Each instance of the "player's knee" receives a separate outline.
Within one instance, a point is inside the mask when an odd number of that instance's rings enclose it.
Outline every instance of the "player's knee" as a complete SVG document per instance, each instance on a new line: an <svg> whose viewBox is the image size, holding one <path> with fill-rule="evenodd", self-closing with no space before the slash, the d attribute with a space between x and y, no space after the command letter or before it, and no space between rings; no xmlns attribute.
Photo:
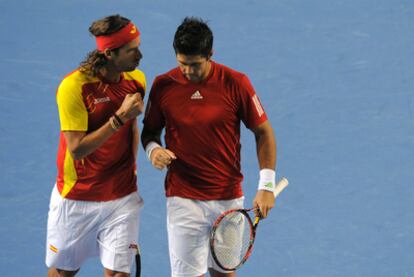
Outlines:
<svg viewBox="0 0 414 277"><path fill-rule="evenodd" d="M79 269L75 271L68 271L54 268L50 268L48 271L48 277L71 277L75 276Z"/></svg>
<svg viewBox="0 0 414 277"><path fill-rule="evenodd" d="M105 269L105 277L128 277L131 275L128 273L115 271L107 269Z"/></svg>

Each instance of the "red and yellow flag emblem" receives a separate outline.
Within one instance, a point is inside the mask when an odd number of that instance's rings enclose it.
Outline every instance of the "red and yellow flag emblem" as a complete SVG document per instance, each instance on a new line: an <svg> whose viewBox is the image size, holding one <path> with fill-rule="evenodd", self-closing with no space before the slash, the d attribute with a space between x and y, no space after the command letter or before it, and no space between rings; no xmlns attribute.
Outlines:
<svg viewBox="0 0 414 277"><path fill-rule="evenodd" d="M57 253L58 253L58 249L54 246L53 245L49 245L49 249L54 252Z"/></svg>

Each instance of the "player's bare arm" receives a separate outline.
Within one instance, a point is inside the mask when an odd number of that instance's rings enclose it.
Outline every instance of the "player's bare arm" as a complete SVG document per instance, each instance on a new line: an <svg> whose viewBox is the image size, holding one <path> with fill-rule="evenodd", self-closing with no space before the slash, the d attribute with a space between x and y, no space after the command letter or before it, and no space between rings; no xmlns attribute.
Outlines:
<svg viewBox="0 0 414 277"><path fill-rule="evenodd" d="M257 153L260 169L275 169L276 163L276 142L274 134L273 129L269 121L266 121L251 130L255 136ZM262 217L265 218L268 216L270 210L274 207L275 199L272 191L260 190L259 189L253 201L253 206L259 208Z"/></svg>
<svg viewBox="0 0 414 277"><path fill-rule="evenodd" d="M110 120L102 126L98 129L93 132L88 134L82 131L64 131L65 138L68 148L71 153L72 157L76 160L82 159L94 151L99 147L111 136L117 131L111 126ZM138 93L126 95L123 102L121 106L116 113L123 122L134 119L143 112L144 108L144 104L141 95Z"/></svg>
<svg viewBox="0 0 414 277"><path fill-rule="evenodd" d="M139 138L139 132L137 124L137 120L136 118L132 120L131 129L132 127L132 149L134 156L135 160L137 157L138 152Z"/></svg>

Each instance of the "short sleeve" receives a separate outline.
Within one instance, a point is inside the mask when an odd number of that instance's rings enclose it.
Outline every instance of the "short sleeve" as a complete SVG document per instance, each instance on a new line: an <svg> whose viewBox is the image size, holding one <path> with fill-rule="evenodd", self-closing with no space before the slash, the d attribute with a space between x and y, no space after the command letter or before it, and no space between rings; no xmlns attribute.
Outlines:
<svg viewBox="0 0 414 277"><path fill-rule="evenodd" d="M259 125L267 120L267 116L261 103L259 98L256 93L247 76L243 75L240 81L239 94L239 115L241 119L246 126L246 127L250 129L255 127Z"/></svg>
<svg viewBox="0 0 414 277"><path fill-rule="evenodd" d="M146 89L146 79L145 74L141 71L137 69L134 69L136 70L130 72L126 72L124 76L125 76L126 80L134 80L137 84L139 87L138 86L138 91L142 96L142 98L144 98Z"/></svg>
<svg viewBox="0 0 414 277"><path fill-rule="evenodd" d="M61 131L87 131L88 125L88 115L87 110L83 101L81 85L72 80L64 79L58 88L56 97L61 127Z"/></svg>

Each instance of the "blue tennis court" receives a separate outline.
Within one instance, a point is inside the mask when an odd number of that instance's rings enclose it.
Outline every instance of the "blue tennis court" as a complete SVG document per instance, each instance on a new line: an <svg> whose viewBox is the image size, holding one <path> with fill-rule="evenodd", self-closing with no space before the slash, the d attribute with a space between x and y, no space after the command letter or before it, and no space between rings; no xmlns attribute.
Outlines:
<svg viewBox="0 0 414 277"><path fill-rule="evenodd" d="M255 87L275 130L278 146L278 176L288 176L291 185L281 195L270 217L262 222L252 256L240 270L238 276L334 277L338 276L385 277L394 276L405 277L414 276L414 58L414 2L407 0L362 0L358 1L328 0L301 1L297 0L245 0L211 1L177 0L66 1L0 0L0 39L0 212L0 276L47 276L44 261L47 213L50 194L56 174L56 158L59 130L55 91L62 77L74 69L96 45L87 30L91 22L106 15L119 13L133 20L141 30L143 59L140 67L146 74L149 88L156 75L163 73L176 65L172 42L175 29L185 16L192 15L208 20L215 36L213 59L247 74ZM163 181L164 173L152 168L141 147L138 160L139 189L145 201L141 224L142 276L170 276ZM243 127L242 152L246 206L250 205L257 187L258 169L253 134ZM99 260L94 258L86 264L77 276L104 276Z"/></svg>

